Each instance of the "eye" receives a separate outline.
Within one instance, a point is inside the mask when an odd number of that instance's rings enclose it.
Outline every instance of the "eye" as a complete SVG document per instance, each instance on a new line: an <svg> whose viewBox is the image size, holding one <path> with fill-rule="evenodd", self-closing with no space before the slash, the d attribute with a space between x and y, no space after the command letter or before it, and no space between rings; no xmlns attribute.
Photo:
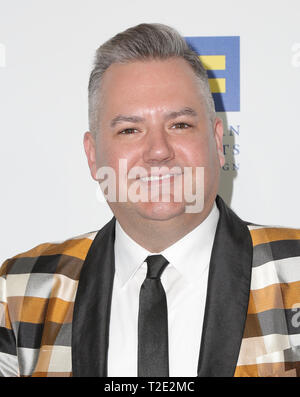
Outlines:
<svg viewBox="0 0 300 397"><path fill-rule="evenodd" d="M190 127L192 126L184 122L179 122L181 123L177 123L172 126L172 128L185 129Z"/></svg>
<svg viewBox="0 0 300 397"><path fill-rule="evenodd" d="M136 129L132 128L128 128L126 129L125 129L119 132L119 134L123 134L124 135L129 134L133 134L138 132Z"/></svg>

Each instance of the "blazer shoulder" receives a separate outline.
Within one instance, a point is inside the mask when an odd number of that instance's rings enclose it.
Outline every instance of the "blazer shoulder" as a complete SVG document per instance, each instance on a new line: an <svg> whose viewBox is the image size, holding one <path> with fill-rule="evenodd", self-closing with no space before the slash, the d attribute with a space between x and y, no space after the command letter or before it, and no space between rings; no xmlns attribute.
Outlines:
<svg viewBox="0 0 300 397"><path fill-rule="evenodd" d="M262 244L266 244L274 242L287 241L295 241L296 244L300 243L300 229L296 228L292 228L280 226L274 226L260 225L248 223L247 226L249 230L252 240L254 247Z"/></svg>
<svg viewBox="0 0 300 397"><path fill-rule="evenodd" d="M248 225L249 231L252 239L253 247L253 268L257 268L257 271L262 271L262 265L267 265L263 267L267 271L271 266L275 267L277 272L286 271L288 270L293 273L293 281L300 281L300 230L295 228L268 226ZM290 277L279 275L278 277L284 280L290 279Z"/></svg>
<svg viewBox="0 0 300 397"><path fill-rule="evenodd" d="M27 273L32 271L39 272L39 268L43 272L54 272L58 265L74 263L83 263L91 245L98 231L95 231L71 237L65 240L48 242L42 243L26 251L5 260L0 269L0 276L5 276L9 274Z"/></svg>

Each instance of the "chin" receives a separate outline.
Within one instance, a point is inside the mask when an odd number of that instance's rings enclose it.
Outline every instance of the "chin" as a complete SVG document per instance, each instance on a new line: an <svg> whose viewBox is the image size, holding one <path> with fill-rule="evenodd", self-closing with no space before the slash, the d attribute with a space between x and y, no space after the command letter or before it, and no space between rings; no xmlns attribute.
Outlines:
<svg viewBox="0 0 300 397"><path fill-rule="evenodd" d="M152 220L164 221L172 219L184 214L185 212L185 204L181 203L169 203L160 202L156 203L140 203L140 204L137 210L140 216L147 219Z"/></svg>

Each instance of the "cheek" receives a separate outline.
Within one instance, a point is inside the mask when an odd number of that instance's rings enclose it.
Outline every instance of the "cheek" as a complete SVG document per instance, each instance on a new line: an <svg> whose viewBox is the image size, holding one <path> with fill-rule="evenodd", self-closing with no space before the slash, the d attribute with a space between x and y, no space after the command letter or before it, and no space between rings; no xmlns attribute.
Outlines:
<svg viewBox="0 0 300 397"><path fill-rule="evenodd" d="M103 132L99 132L97 138L96 146L97 150L97 165L98 167L105 166L112 166L115 162L118 150L118 147L113 144L113 142L108 135Z"/></svg>
<svg viewBox="0 0 300 397"><path fill-rule="evenodd" d="M134 163L136 156L136 150L132 150L134 149L121 144L120 142L116 142L112 141L108 142L104 140L99 140L97 148L98 148L97 155L97 164L98 168L104 166L111 167L118 173L119 168L119 164L124 161L126 162L128 169L130 169Z"/></svg>
<svg viewBox="0 0 300 397"><path fill-rule="evenodd" d="M213 149L210 144L209 140L205 139L198 138L198 139L191 140L188 142L184 142L176 148L177 154L177 158L181 159L186 164L192 166L208 166L213 155Z"/></svg>

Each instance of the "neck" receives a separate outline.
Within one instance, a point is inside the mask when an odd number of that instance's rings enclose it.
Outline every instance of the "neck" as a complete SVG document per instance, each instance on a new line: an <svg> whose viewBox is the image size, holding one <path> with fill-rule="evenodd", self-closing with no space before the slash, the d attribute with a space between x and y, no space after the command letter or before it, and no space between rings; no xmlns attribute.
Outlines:
<svg viewBox="0 0 300 397"><path fill-rule="evenodd" d="M126 217L126 219L120 215L116 214L118 221L125 232L136 242L141 246L151 252L160 252L167 248L182 238L203 222L207 217L211 211L213 203L200 213L196 214L192 213L185 213L181 215L165 221L151 220L145 218L137 220L132 217Z"/></svg>

